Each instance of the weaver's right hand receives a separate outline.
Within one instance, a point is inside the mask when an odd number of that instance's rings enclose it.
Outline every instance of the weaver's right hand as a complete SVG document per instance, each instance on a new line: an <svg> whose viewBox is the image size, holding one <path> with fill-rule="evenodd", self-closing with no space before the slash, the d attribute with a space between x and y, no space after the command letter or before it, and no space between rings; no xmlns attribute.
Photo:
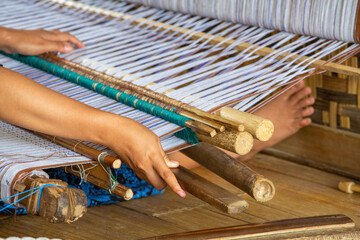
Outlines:
<svg viewBox="0 0 360 240"><path fill-rule="evenodd" d="M175 168L179 166L178 162L169 160L161 146L160 139L151 131L144 126L137 122L128 118L120 117L108 126L110 131L107 136L104 144L116 152L120 159L130 166L139 177L145 180L159 190L165 188L168 184L171 189L181 197L185 197L186 194L179 184L175 176L169 168Z"/></svg>

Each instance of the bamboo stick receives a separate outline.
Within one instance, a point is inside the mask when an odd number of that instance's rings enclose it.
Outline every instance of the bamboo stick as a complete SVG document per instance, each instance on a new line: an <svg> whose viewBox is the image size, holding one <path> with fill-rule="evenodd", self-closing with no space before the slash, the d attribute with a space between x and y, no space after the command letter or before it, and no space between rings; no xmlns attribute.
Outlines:
<svg viewBox="0 0 360 240"><path fill-rule="evenodd" d="M192 172L181 166L177 168L171 169L175 175L181 186L188 192L201 200L202 200L224 212L231 214L234 214L242 212L248 208L248 203L243 199L231 193L219 186L211 182Z"/></svg>
<svg viewBox="0 0 360 240"><path fill-rule="evenodd" d="M121 167L121 160L117 158L107 154L103 154L103 152L99 151L80 142L79 141L57 137L45 134L44 133L34 132L36 134L51 141L69 149L73 151L97 161L100 159L98 158L103 158L103 160L104 164L111 167L115 169L117 169Z"/></svg>
<svg viewBox="0 0 360 240"><path fill-rule="evenodd" d="M256 200L260 202L263 202L271 200L275 194L275 188L272 182L248 167L243 163L231 157L222 151L211 145L204 143L200 143L200 144L181 150L181 152L205 167L247 193Z"/></svg>

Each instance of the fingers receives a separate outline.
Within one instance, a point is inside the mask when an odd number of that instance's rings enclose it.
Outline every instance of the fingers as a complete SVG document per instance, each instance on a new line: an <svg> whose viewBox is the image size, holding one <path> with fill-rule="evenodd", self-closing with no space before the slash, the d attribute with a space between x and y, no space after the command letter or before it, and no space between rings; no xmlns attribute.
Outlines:
<svg viewBox="0 0 360 240"><path fill-rule="evenodd" d="M179 162L175 161L169 159L167 155L166 154L164 158L166 165L170 168L175 168L179 167Z"/></svg>
<svg viewBox="0 0 360 240"><path fill-rule="evenodd" d="M182 189L173 173L169 168L176 168L179 166L179 162L170 160L162 148L160 139L158 139L158 145L160 152L159 160L161 155L162 157L162 162L161 160L157 162L159 164L155 164L155 168L163 180L169 185L171 189L181 197L185 197L186 195L185 191Z"/></svg>
<svg viewBox="0 0 360 240"><path fill-rule="evenodd" d="M66 53L71 51L74 50L74 47L70 44L66 42L58 41L46 41L43 43L42 50L44 52L57 52Z"/></svg>
<svg viewBox="0 0 360 240"><path fill-rule="evenodd" d="M73 50L72 44L78 48L82 48L86 46L78 39L74 36L69 33L58 31L60 30L54 30L52 31L45 31L42 35L44 40L52 41L57 42L63 42L64 44L67 48L62 51L63 52L67 52ZM69 47L70 45L71 47L71 48Z"/></svg>
<svg viewBox="0 0 360 240"><path fill-rule="evenodd" d="M177 168L179 166L179 162L171 160L170 160L164 151L161 145L161 141L159 139L158 141L158 146L160 150L161 155L165 161L166 165L170 168Z"/></svg>
<svg viewBox="0 0 360 240"><path fill-rule="evenodd" d="M160 176L164 182L169 185L170 188L181 197L185 197L186 195L185 191L182 189L175 176L166 164L163 158L162 160L158 161L154 164L154 168L156 171ZM162 156L157 156L160 157Z"/></svg>
<svg viewBox="0 0 360 240"><path fill-rule="evenodd" d="M61 41L70 43L74 45L79 48L82 48L86 46L78 39L74 36L68 33L58 32L56 32L55 35L56 35L56 39L53 40L57 41Z"/></svg>

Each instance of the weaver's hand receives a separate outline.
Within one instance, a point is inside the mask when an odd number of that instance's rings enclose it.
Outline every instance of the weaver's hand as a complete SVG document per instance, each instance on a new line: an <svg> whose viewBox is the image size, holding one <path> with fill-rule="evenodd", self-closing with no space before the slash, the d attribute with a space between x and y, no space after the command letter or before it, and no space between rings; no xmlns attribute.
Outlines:
<svg viewBox="0 0 360 240"><path fill-rule="evenodd" d="M120 125L125 126L124 129L118 125L110 128L112 137L109 139L115 139L108 143L104 143L117 153L121 160L122 160L131 167L138 176L154 186L156 189L160 190L169 185L173 191L182 197L185 197L185 193L180 186L175 176L169 168L175 168L179 166L179 163L168 159L160 143L160 139L152 132L144 126L133 120L125 118L122 118ZM113 131L117 128L122 128L118 131Z"/></svg>
<svg viewBox="0 0 360 240"><path fill-rule="evenodd" d="M58 52L65 53L74 50L74 46L80 48L84 47L85 45L71 34L62 32L56 30L52 31L47 31L42 29L32 30L20 30L0 27L0 50L4 51L7 53L17 53L25 55L37 55L48 52Z"/></svg>

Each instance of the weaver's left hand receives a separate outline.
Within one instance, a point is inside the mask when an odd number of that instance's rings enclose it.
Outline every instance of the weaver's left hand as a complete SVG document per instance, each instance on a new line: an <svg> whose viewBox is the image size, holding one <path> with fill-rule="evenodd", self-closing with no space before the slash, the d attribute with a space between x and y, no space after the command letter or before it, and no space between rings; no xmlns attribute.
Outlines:
<svg viewBox="0 0 360 240"><path fill-rule="evenodd" d="M0 27L0 50L1 50L7 53L17 53L25 55L37 55L48 52L57 52L66 53L72 51L76 47L81 48L85 46L82 42L72 35L68 33L58 31L58 30L49 31L41 29L33 30L22 30Z"/></svg>

